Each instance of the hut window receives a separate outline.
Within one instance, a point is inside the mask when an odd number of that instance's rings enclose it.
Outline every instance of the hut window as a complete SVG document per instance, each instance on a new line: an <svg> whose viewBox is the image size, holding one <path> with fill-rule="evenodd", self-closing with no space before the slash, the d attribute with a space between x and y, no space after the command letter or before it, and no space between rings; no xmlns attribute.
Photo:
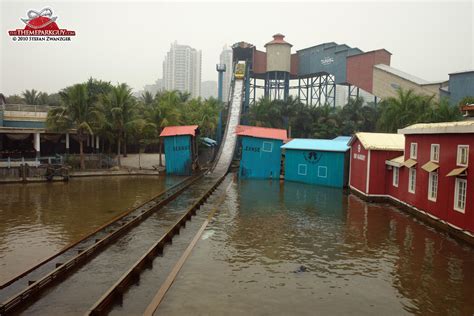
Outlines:
<svg viewBox="0 0 474 316"><path fill-rule="evenodd" d="M399 179L399 168L397 167L393 167L393 179L392 183L394 187L398 187Z"/></svg>
<svg viewBox="0 0 474 316"><path fill-rule="evenodd" d="M467 188L467 181L466 179L456 178L455 188L454 205L454 209L462 213L465 213L466 196Z"/></svg>
<svg viewBox="0 0 474 316"><path fill-rule="evenodd" d="M298 167L298 175L307 175L307 165L305 164L299 164Z"/></svg>
<svg viewBox="0 0 474 316"><path fill-rule="evenodd" d="M265 152L272 152L273 147L273 143L269 142L263 142L262 151Z"/></svg>
<svg viewBox="0 0 474 316"><path fill-rule="evenodd" d="M416 169L412 168L410 168L409 171L409 180L408 191L411 193L415 193L416 185Z"/></svg>
<svg viewBox="0 0 474 316"><path fill-rule="evenodd" d="M430 160L434 162L439 162L440 146L439 144L431 144L431 147Z"/></svg>
<svg viewBox="0 0 474 316"><path fill-rule="evenodd" d="M318 166L318 177L326 178L327 176L327 167L323 166Z"/></svg>
<svg viewBox="0 0 474 316"><path fill-rule="evenodd" d="M417 159L417 143L411 143L410 148L410 158L413 159Z"/></svg>
<svg viewBox="0 0 474 316"><path fill-rule="evenodd" d="M429 175L428 197L429 200L435 202L437 198L438 180L438 173L436 172L430 172Z"/></svg>
<svg viewBox="0 0 474 316"><path fill-rule="evenodd" d="M462 166L466 166L468 165L469 147L468 145L460 145L458 146L457 155L457 165Z"/></svg>

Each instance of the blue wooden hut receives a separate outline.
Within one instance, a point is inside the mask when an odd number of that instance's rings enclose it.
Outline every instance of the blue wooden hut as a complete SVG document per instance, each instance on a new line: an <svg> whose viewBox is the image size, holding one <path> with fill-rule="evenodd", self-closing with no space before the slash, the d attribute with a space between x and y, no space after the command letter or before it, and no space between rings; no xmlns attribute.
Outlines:
<svg viewBox="0 0 474 316"><path fill-rule="evenodd" d="M196 135L200 133L197 125L190 126L173 126L165 127L159 137L164 137L164 145L166 173L174 175L191 175L193 170L193 163L197 162L197 158Z"/></svg>
<svg viewBox="0 0 474 316"><path fill-rule="evenodd" d="M239 176L242 178L267 179L271 178L279 180L281 167L281 148L283 141L287 139L287 135L286 130L280 129L257 127L241 125L237 126L236 133L241 139L242 156L240 161Z"/></svg>
<svg viewBox="0 0 474 316"><path fill-rule="evenodd" d="M349 164L348 156L349 148L347 144L344 140L308 139L294 139L281 147L285 150L285 180L294 181L333 187L343 187L347 185Z"/></svg>

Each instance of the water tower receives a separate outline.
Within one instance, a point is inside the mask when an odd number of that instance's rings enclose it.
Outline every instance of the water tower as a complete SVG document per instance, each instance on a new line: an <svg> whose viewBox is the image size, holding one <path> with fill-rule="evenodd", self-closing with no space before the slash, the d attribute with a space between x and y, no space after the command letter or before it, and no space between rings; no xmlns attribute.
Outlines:
<svg viewBox="0 0 474 316"><path fill-rule="evenodd" d="M284 35L280 33L273 35L273 40L265 44L266 52L266 68L264 94L266 98L273 99L280 99L287 100L289 93L289 87L291 64L291 49L292 45L284 40Z"/></svg>

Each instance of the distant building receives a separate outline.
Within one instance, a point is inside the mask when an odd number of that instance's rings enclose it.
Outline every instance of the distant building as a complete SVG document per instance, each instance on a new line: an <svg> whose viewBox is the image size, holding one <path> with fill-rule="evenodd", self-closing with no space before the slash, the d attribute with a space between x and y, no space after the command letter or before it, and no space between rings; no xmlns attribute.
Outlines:
<svg viewBox="0 0 474 316"><path fill-rule="evenodd" d="M453 105L457 105L464 97L469 96L474 96L474 70L468 70L449 74L449 79L448 84L444 86L441 90L441 96L448 97L450 101Z"/></svg>
<svg viewBox="0 0 474 316"><path fill-rule="evenodd" d="M176 90L190 93L192 97L199 97L201 94L201 52L187 45L179 45L176 41L171 44L171 48L165 57L163 64L163 88L166 90Z"/></svg>
<svg viewBox="0 0 474 316"><path fill-rule="evenodd" d="M215 81L203 81L201 85L201 96L202 98L207 99L211 97L216 98L217 98L217 82Z"/></svg>
<svg viewBox="0 0 474 316"><path fill-rule="evenodd" d="M224 73L223 84L223 98L224 102L227 102L229 97L230 88L230 84L232 76L232 49L226 45L225 45L220 55L220 64L225 64L226 68L226 72Z"/></svg>
<svg viewBox="0 0 474 316"><path fill-rule="evenodd" d="M155 84L145 85L144 87L144 91L151 93L152 95L156 95L157 92L165 90L163 88L163 79L157 79L155 82Z"/></svg>

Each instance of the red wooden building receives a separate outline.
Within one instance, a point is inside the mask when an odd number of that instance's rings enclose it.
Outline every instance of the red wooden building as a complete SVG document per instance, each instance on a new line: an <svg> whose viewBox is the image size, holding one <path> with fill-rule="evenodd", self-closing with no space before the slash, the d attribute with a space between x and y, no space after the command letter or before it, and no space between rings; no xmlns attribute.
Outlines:
<svg viewBox="0 0 474 316"><path fill-rule="evenodd" d="M415 212L426 216L432 221L448 226L469 236L474 238L474 173L469 173L468 166L474 164L474 121L445 123L417 124L399 130L397 134L357 133L350 141L351 153L350 188L368 198L379 197L385 197L405 205Z"/></svg>
<svg viewBox="0 0 474 316"><path fill-rule="evenodd" d="M360 132L355 134L348 143L351 148L350 157L350 164L349 187L361 194L367 197L385 197L386 193L385 186L387 174L386 170L385 161L401 156L404 150L404 136L399 134L371 133Z"/></svg>

